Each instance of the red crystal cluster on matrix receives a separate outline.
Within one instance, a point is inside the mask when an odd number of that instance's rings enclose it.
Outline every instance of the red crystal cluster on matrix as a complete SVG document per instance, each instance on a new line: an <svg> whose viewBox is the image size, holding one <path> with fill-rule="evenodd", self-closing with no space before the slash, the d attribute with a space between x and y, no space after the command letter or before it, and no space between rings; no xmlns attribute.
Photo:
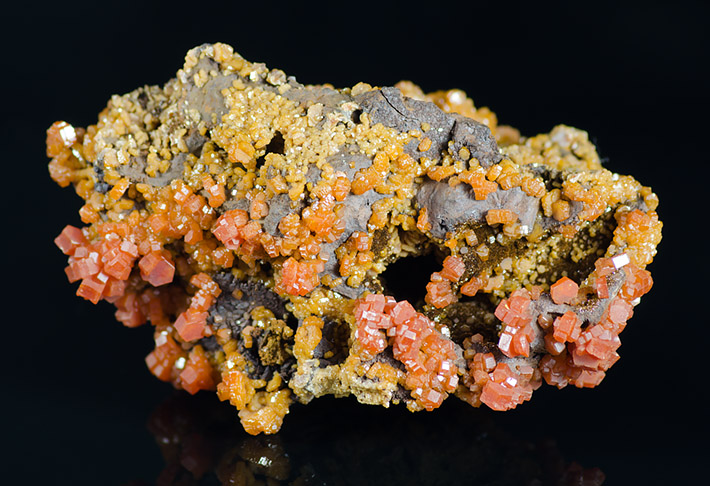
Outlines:
<svg viewBox="0 0 710 486"><path fill-rule="evenodd" d="M662 236L655 193L632 178L605 170L585 131L558 125L550 133L526 138L513 128L499 124L490 109L477 107L459 89L426 94L407 81L390 88L376 88L364 83L345 89L301 85L278 70L247 62L223 43L193 48L177 76L163 87L145 87L111 100L96 124L83 129L58 121L46 133L50 176L62 187L72 186L85 203L78 212L85 227L66 226L54 242L68 258L67 278L78 283L77 295L91 302L108 301L116 306L116 319L128 327L153 325L155 348L145 359L154 376L192 394L209 389L236 407L244 429L253 434L277 432L292 402L306 403L322 395L351 396L366 404L404 403L411 411L437 409L450 394L476 406L506 411L529 399L540 385L596 387L619 357L620 336L641 297L653 287L648 270ZM408 272L383 274L396 260L430 254L442 266L424 282L413 282L425 297L418 302L391 291L392 278L409 279Z"/></svg>

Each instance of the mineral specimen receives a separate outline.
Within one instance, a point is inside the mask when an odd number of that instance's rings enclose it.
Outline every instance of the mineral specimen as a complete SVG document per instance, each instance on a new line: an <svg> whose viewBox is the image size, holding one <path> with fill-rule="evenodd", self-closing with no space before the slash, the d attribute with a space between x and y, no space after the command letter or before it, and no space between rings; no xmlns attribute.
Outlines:
<svg viewBox="0 0 710 486"><path fill-rule="evenodd" d="M238 409L243 428L251 434L277 432L292 401L306 403L316 397L353 395L364 404L404 403L411 410L434 410L452 393L472 405L507 411L528 399L543 381L555 386L595 387L618 358L619 337L640 298L653 284L646 267L652 260L661 237L656 194L633 179L604 169L585 131L558 125L548 134L525 138L457 90L427 94L410 82L381 88L362 83L339 91L327 85L305 86L278 70L246 61L223 43L189 50L183 68L163 87L147 86L111 99L95 125L82 129L61 121L51 125L47 138L50 176L63 188L71 184L85 202L79 212L85 228L65 227L55 243L70 258L66 272L70 282L81 281L76 294L95 303L103 299L116 305L116 318L129 328L152 323L156 347L145 360L153 375L191 393L211 389ZM436 258L440 269L419 284L424 302L391 292L394 282L386 270L395 260L410 259L412 270L420 254ZM412 271L396 277L407 280Z"/></svg>

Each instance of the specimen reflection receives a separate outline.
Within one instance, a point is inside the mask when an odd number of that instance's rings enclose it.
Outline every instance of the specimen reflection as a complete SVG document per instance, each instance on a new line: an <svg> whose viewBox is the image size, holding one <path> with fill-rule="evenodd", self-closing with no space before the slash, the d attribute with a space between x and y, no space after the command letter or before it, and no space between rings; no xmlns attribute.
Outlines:
<svg viewBox="0 0 710 486"><path fill-rule="evenodd" d="M553 440L531 441L514 436L497 426L485 415L466 414L467 420L445 420L443 413L425 417L371 410L360 411L346 403L338 416L322 411L340 407L332 403L319 410L300 409L278 434L253 436L245 433L229 407L210 396L176 393L155 408L148 421L148 427L162 453L166 465L154 483L159 486L182 486L203 484L240 485L421 484L477 484L514 485L536 484L600 486L606 477L598 468L585 468L575 462L566 461ZM461 418L456 408L451 413Z"/></svg>

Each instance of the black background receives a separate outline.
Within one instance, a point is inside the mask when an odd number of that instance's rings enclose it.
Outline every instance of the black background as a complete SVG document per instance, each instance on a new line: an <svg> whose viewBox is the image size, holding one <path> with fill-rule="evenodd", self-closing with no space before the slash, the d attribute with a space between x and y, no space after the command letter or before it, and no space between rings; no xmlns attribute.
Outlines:
<svg viewBox="0 0 710 486"><path fill-rule="evenodd" d="M651 269L656 285L639 306L622 337L621 359L596 390L541 388L531 401L506 414L470 409L448 401L430 417L358 405L352 400L321 400L310 407L293 406L283 428L285 437L301 437L298 447L308 450L309 423L331 428L337 436L340 423L357 424L357 444L366 444L368 434L388 429L394 419L408 428L426 422L432 443L446 442L464 450L473 439L446 424L486 419L523 442L551 438L566 460L603 470L607 484L693 484L706 474L708 425L707 360L709 319L707 290L708 104L708 10L704 2L530 2L520 6L508 2L422 3L335 2L317 6L308 2L216 2L168 3L59 1L48 4L25 2L3 7L2 123L4 314L2 329L3 475L10 475L7 484L125 484L138 479L153 484L165 463L145 424L152 410L172 393L169 386L152 378L142 360L152 347L150 328L126 329L114 320L110 304L93 305L77 297L64 275L65 258L51 242L66 224L79 225L80 200L71 189L61 189L49 179L44 148L45 129L59 118L81 127L93 123L112 93L124 93L144 84L163 84L181 67L186 50L204 42L227 42L247 59L283 69L303 83L329 82L339 88L363 81L382 86L409 78L428 90L462 88L478 106L490 106L500 120L531 136L563 123L588 130L609 170L634 176L658 193L665 235ZM465 477L447 482L466 484Z"/></svg>

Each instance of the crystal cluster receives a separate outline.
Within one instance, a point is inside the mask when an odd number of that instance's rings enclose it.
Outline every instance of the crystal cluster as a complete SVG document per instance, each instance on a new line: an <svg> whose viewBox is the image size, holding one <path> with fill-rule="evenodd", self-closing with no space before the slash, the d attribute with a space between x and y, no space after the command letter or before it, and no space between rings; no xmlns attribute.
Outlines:
<svg viewBox="0 0 710 486"><path fill-rule="evenodd" d="M79 211L84 227L67 226L54 241L68 257L67 277L78 284L77 295L95 303L103 299L116 305L116 318L129 328L151 323L156 345L145 361L154 376L190 393L211 389L236 407L245 430L252 434L277 432L292 402L306 403L316 397L353 395L364 404L404 403L411 410L434 410L451 394L473 405L506 411L529 399L539 385L594 387L618 359L619 337L639 300L653 286L647 267L662 236L655 193L632 178L605 170L585 131L558 125L550 133L526 138L455 89L427 94L408 81L392 87L374 87L364 83L338 90L327 85L305 86L278 70L246 61L223 43L189 50L183 68L165 86L147 86L111 99L95 125L80 129L60 120L46 132L50 176L62 187L72 186L85 203ZM412 280L406 272L386 273L393 262L425 255L437 260L441 269L422 282L407 282L421 288L422 301L392 292L392 279Z"/></svg>

